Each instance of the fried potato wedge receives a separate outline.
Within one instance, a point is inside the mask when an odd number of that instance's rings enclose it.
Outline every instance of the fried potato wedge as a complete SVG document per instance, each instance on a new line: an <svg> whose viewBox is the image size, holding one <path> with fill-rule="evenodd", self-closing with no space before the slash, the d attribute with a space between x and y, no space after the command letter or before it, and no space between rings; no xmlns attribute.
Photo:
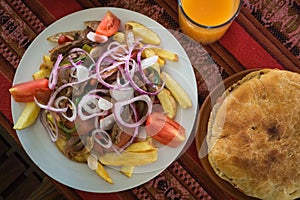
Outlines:
<svg viewBox="0 0 300 200"><path fill-rule="evenodd" d="M53 63L48 55L44 55L43 58L43 63L40 65L39 70L32 75L33 79L47 78L49 77L53 66Z"/></svg>
<svg viewBox="0 0 300 200"><path fill-rule="evenodd" d="M88 154L83 154L85 155L75 155L72 157L72 161L73 160L77 162L80 162L85 163L87 159Z"/></svg>
<svg viewBox="0 0 300 200"><path fill-rule="evenodd" d="M160 57L158 57L158 61L157 61L160 67L162 67L166 64L166 60L164 58Z"/></svg>
<svg viewBox="0 0 300 200"><path fill-rule="evenodd" d="M136 152L132 152L124 151L120 154L114 153L106 153L103 155L98 157L99 161L103 164L105 165L116 166L139 166L149 164L156 161L157 159L157 150L151 150L153 151Z"/></svg>
<svg viewBox="0 0 300 200"><path fill-rule="evenodd" d="M98 165L95 171L98 175L100 177L107 182L111 184L113 184L113 182L109 175L102 164L98 162Z"/></svg>
<svg viewBox="0 0 300 200"><path fill-rule="evenodd" d="M171 118L172 119L174 118L176 114L177 108L176 102L170 91L168 89L164 88L157 96L161 104L164 111L166 112L167 116Z"/></svg>
<svg viewBox="0 0 300 200"><path fill-rule="evenodd" d="M143 58L148 58L156 55L155 52L150 49L151 48L147 48L143 50L142 55Z"/></svg>
<svg viewBox="0 0 300 200"><path fill-rule="evenodd" d="M25 107L18 119L13 128L16 130L19 130L24 129L28 127L34 123L38 117L40 111L40 107L37 106L35 102L29 102L27 103L26 103Z"/></svg>
<svg viewBox="0 0 300 200"><path fill-rule="evenodd" d="M58 149L62 152L64 151L64 148L66 144L66 140L60 137L58 137L55 143Z"/></svg>
<svg viewBox="0 0 300 200"><path fill-rule="evenodd" d="M118 41L116 42L123 43L125 40L125 34L121 32L116 32L113 36L113 40Z"/></svg>
<svg viewBox="0 0 300 200"><path fill-rule="evenodd" d="M159 45L161 41L159 36L153 31L147 27L140 23L133 21L127 21L125 25L126 27L126 24L131 25L133 29L133 34L134 32L135 37L139 37L141 38L143 43L155 45Z"/></svg>
<svg viewBox="0 0 300 200"><path fill-rule="evenodd" d="M132 175L134 168L134 166L122 166L121 170L120 171L128 177L130 178Z"/></svg>
<svg viewBox="0 0 300 200"><path fill-rule="evenodd" d="M162 57L161 57L158 55L153 51L151 50L153 49L147 48L143 50L142 55L143 58L148 58L156 55L159 56L158 59L157 63L158 63L160 67L164 66L166 63L165 59Z"/></svg>
<svg viewBox="0 0 300 200"><path fill-rule="evenodd" d="M42 69L41 69L33 74L32 76L34 80L40 79L43 78L48 78L50 76L51 70L46 68Z"/></svg>
<svg viewBox="0 0 300 200"><path fill-rule="evenodd" d="M169 90L175 99L179 104L182 108L186 109L192 106L192 104L191 100L189 96L185 91L170 75L165 72L162 72L161 75L161 79L165 80L165 84L166 86Z"/></svg>
<svg viewBox="0 0 300 200"><path fill-rule="evenodd" d="M44 55L43 58L43 64L48 68L51 70L53 66L53 62L51 60L50 56L46 55Z"/></svg>
<svg viewBox="0 0 300 200"><path fill-rule="evenodd" d="M148 138L147 140L133 143L126 148L126 151L131 152L141 152L157 150L157 149L152 141L152 138Z"/></svg>
<svg viewBox="0 0 300 200"><path fill-rule="evenodd" d="M152 50L155 54L164 59L171 60L169 61L177 62L178 60L178 55L175 53L165 49L161 48L150 48L150 50Z"/></svg>
<svg viewBox="0 0 300 200"><path fill-rule="evenodd" d="M49 56L45 55L43 57L43 63L40 65L39 70L46 70L51 71L53 66L53 62L51 60Z"/></svg>

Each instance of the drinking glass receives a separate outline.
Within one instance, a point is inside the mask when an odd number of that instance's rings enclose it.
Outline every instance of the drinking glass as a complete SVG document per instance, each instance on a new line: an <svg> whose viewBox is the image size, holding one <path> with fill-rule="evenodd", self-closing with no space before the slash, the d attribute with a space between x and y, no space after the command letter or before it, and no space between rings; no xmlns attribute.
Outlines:
<svg viewBox="0 0 300 200"><path fill-rule="evenodd" d="M231 24L237 16L241 8L242 0L178 0L178 12L179 22L180 28L182 32L198 42L202 44L210 44L217 41L224 35Z"/></svg>

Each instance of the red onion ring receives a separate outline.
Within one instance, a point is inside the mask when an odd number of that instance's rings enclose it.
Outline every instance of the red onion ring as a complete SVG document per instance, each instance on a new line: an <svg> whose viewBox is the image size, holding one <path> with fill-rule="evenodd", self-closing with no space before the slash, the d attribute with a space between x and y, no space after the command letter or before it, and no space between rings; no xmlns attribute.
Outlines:
<svg viewBox="0 0 300 200"><path fill-rule="evenodd" d="M129 100L120 102L116 102L114 105L113 110L114 117L117 123L118 123L122 126L124 126L128 128L135 128L143 124L146 120L149 114L151 113L152 109L152 102L149 96L147 95L140 95ZM121 116L123 106L131 104L137 101L144 101L147 105L148 107L147 114L143 116L140 120L134 123L128 123L123 120Z"/></svg>
<svg viewBox="0 0 300 200"><path fill-rule="evenodd" d="M94 139L94 141L101 145L103 147L107 149L108 149L112 146L112 142L110 137L108 133L106 131L99 129L94 129L92 132L92 136ZM98 134L101 138L101 141L97 136ZM105 143L103 141L104 139Z"/></svg>
<svg viewBox="0 0 300 200"><path fill-rule="evenodd" d="M69 117L65 114L67 111L62 113L62 116L69 121L73 122L76 119L77 115L77 111L75 103L70 99L69 98L64 96L62 96L58 97L54 102L54 104L58 109L59 107L59 102L63 100L65 100L69 101L69 102L72 106L73 109L71 109L72 111L72 115L73 116Z"/></svg>
<svg viewBox="0 0 300 200"><path fill-rule="evenodd" d="M83 111L86 104L88 107L87 103L91 100L98 99L96 98L101 98L100 96L93 94L88 94L84 96L83 96L81 100L78 105L78 116L83 120L87 120L94 117L107 115L108 111L104 110L97 109L97 112L94 112L88 114L90 115L85 115ZM85 111L87 111L86 109ZM98 100L97 101L98 103Z"/></svg>
<svg viewBox="0 0 300 200"><path fill-rule="evenodd" d="M53 66L52 70L49 77L49 81L48 85L49 89L53 90L55 87L57 83L58 79L58 75L59 65L61 62L63 58L62 54L59 54L57 59L54 65Z"/></svg>

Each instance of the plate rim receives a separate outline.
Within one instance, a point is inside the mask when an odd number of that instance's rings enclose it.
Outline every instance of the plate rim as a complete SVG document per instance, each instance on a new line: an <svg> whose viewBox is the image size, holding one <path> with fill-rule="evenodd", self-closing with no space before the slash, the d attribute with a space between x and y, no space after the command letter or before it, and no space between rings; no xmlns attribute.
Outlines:
<svg viewBox="0 0 300 200"><path fill-rule="evenodd" d="M17 69L13 80L13 84L14 84L18 83L18 79L15 79L19 76L18 73L19 66L24 64L22 61L24 57L29 56L26 54L32 50L32 46L34 46L34 41L46 32L49 27L55 26L55 24L59 23L60 20L64 20L69 17L75 17L72 15L77 15L84 12L88 12L90 10L101 10L105 11L110 10L113 12L122 12L129 13L129 14L133 13L135 14L134 18L136 17L140 17L147 18L147 20L152 21L150 22L156 25L154 27L162 28L170 34L171 34L168 30L168 29L151 18L143 14L130 10L122 8L112 7L98 7L96 8L90 8L77 11L73 13L71 13L57 20L51 24L34 38L34 39L30 45L24 53ZM149 173L154 174L156 174L152 176L139 183L135 184L134 186L124 187L120 190L112 190L108 191L98 190L92 190L84 189L76 187L73 185L66 184L66 182L59 179L53 178L54 179L59 182L67 186L84 191L91 192L102 193L117 192L125 190L130 189L139 185L143 184L157 176L160 173L168 167L171 163L170 162L167 166L162 168L158 170L149 172ZM180 45L179 48L181 51L182 49L185 54L186 58L188 61L192 69L192 65L183 47L182 46L174 36L174 38L178 43ZM196 90L195 96L196 98L196 103L198 104L197 88L195 75L194 75ZM26 149L25 148L26 153L37 166L37 164L36 159L32 158L32 156L28 153ZM174 159L173 161L175 161L183 150L185 149L183 147L178 153ZM195 105L195 113L194 122L196 121L197 113L197 106L199 105ZM45 170L38 166L41 170L52 178ZM13 112L14 103L12 99L11 108ZM14 123L17 119L17 116L13 115L13 119ZM16 131L17 133L18 138L20 139L19 135L20 135L19 131ZM193 133L190 133L189 137L192 137ZM22 146L25 144L22 144L22 140L20 140ZM194 92L194 88L193 91L191 92Z"/></svg>

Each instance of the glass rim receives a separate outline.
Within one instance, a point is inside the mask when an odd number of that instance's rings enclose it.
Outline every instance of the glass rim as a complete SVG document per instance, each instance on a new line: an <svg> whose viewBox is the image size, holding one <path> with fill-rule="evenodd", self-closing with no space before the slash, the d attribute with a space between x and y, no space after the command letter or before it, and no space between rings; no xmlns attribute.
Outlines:
<svg viewBox="0 0 300 200"><path fill-rule="evenodd" d="M209 26L201 24L197 22L196 22L188 16L184 10L181 2L183 0L178 0L178 4L181 11L186 18L195 25L203 28L212 29L221 27L230 23L237 17L241 9L242 1L243 0L239 0L239 4L237 8L235 13L232 16L232 17L227 20L223 23L218 25Z"/></svg>

